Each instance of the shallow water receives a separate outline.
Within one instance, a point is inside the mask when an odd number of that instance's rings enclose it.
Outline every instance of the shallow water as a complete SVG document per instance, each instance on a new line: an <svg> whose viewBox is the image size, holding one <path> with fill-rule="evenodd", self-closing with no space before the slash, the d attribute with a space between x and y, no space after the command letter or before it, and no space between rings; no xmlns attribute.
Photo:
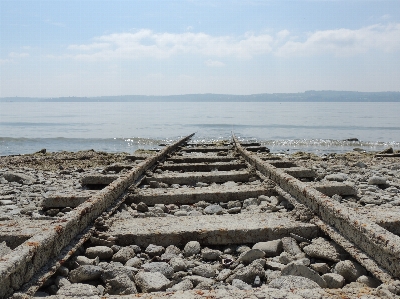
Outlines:
<svg viewBox="0 0 400 299"><path fill-rule="evenodd" d="M183 103L165 102L154 103L136 102L83 102L79 103L53 102L0 102L0 155L31 153L45 148L49 151L59 151L64 150L73 151L89 149L111 152L132 152L139 148L152 148L161 143L169 142L192 133L197 133L192 140L196 142L208 142L216 140L230 140L232 131L243 141L260 141L274 152L285 151L312 151L317 153L342 152L358 147L368 150L380 150L390 146L400 149L400 103L356 102L347 103L339 102L301 102L291 103L269 102L261 103L253 102L239 103L219 102L213 103L187 102ZM342 141L349 138L358 138L359 142Z"/></svg>

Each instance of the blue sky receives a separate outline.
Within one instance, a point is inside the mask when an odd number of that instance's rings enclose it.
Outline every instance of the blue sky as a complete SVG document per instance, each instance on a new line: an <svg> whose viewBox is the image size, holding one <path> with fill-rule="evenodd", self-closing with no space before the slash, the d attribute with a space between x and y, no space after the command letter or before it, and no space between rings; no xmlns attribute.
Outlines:
<svg viewBox="0 0 400 299"><path fill-rule="evenodd" d="M36 1L0 0L0 97L13 96L47 97L121 95L133 94L164 95L199 93L218 93L241 94L296 92L311 90L400 91L400 1L361 1L357 0L309 1L245 1L154 1L108 1L68 0Z"/></svg>

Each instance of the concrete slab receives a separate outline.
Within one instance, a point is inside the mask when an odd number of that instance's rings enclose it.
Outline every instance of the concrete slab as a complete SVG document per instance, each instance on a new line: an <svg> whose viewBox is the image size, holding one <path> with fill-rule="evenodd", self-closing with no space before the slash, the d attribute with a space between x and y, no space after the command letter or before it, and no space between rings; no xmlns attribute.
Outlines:
<svg viewBox="0 0 400 299"><path fill-rule="evenodd" d="M383 227L394 234L400 235L400 206L385 207L379 206L373 207L364 207L356 209L356 213L364 215L372 221Z"/></svg>
<svg viewBox="0 0 400 299"><path fill-rule="evenodd" d="M242 182L247 182L251 175L246 171L218 171L216 172L197 172L175 173L155 174L151 177L147 177L145 181L148 183L151 181L163 182L167 184L180 184L193 185L198 182L209 183L221 183L229 181Z"/></svg>
<svg viewBox="0 0 400 299"><path fill-rule="evenodd" d="M294 162L285 160L272 160L267 162L277 168L286 168L297 167L297 166Z"/></svg>
<svg viewBox="0 0 400 299"><path fill-rule="evenodd" d="M237 159L238 158L223 156L198 156L190 157L186 156L184 157L178 156L174 156L169 158L167 161L170 161L176 163L202 163L223 162L231 162Z"/></svg>
<svg viewBox="0 0 400 299"><path fill-rule="evenodd" d="M96 191L90 190L83 190L78 192L60 193L46 194L40 205L44 208L59 208L72 207L76 207L81 204L87 200L96 193Z"/></svg>
<svg viewBox="0 0 400 299"><path fill-rule="evenodd" d="M232 146L219 146L215 147L186 147L181 149L182 152L197 152L206 153L213 152L228 151L232 149Z"/></svg>
<svg viewBox="0 0 400 299"><path fill-rule="evenodd" d="M213 163L190 163L170 164L166 163L161 166L160 169L164 170L177 171L184 170L182 171L191 172L205 172L215 170L215 169L219 171L226 171L237 170L247 168L247 167L245 163L225 162L220 163L216 162L211 162Z"/></svg>
<svg viewBox="0 0 400 299"><path fill-rule="evenodd" d="M111 183L116 180L119 176L117 175L108 175L94 174L90 174L81 178L81 184L84 185L107 185Z"/></svg>
<svg viewBox="0 0 400 299"><path fill-rule="evenodd" d="M282 168L283 171L296 178L315 178L317 175L315 171L309 168L303 167L291 167L289 168Z"/></svg>
<svg viewBox="0 0 400 299"><path fill-rule="evenodd" d="M33 236L44 232L48 230L52 220L34 220L20 219L17 220L0 221L0 243L5 241L8 247L14 249Z"/></svg>
<svg viewBox="0 0 400 299"><path fill-rule="evenodd" d="M152 244L167 246L172 244L177 245L183 245L190 241L196 240L205 245L243 244L278 239L287 236L292 233L311 239L319 235L320 231L314 224L295 221L288 213L262 213L258 214L215 215L193 216L171 217L161 217L126 219L120 219L113 222L108 233L113 236L117 237L117 244L124 246L135 244L141 246L145 246Z"/></svg>
<svg viewBox="0 0 400 299"><path fill-rule="evenodd" d="M127 203L136 203L143 202L149 205L153 205L159 203L169 204L173 203L178 204L192 204L200 201L213 202L225 202L237 200L242 200L253 197L257 197L260 195L264 195L271 196L276 194L272 186L261 185L257 186L251 185L244 185L240 186L230 187L219 186L211 187L178 189L170 188L166 189L162 188L148 189L143 189L128 196Z"/></svg>
<svg viewBox="0 0 400 299"><path fill-rule="evenodd" d="M357 194L357 191L354 186L339 182L319 182L317 183L310 183L310 186L322 193L330 197L336 194L340 195L341 196L352 196Z"/></svg>

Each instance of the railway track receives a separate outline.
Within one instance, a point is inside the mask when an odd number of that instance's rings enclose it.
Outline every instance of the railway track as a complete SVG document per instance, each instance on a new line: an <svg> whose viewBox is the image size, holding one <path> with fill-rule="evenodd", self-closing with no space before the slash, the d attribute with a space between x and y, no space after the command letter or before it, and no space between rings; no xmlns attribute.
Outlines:
<svg viewBox="0 0 400 299"><path fill-rule="evenodd" d="M389 298L400 294L400 256L399 217L384 217L382 213L361 214L333 200L332 195L354 196L354 187L341 183L317 183L315 171L268 153L268 149L256 143L241 144L234 136L231 143L209 144L190 144L190 135L145 158L138 156L127 156L126 163L108 166L104 171L85 176L80 180L86 188L81 194L47 197L41 203L43 210L71 209L66 216L33 221L0 221L0 243L4 240L12 251L0 257L0 298L27 298L34 295L46 294L61 298L75 295L81 297L109 295L115 296L140 293L144 298L221 297L288 298L294 294L300 298L385 297Z"/></svg>

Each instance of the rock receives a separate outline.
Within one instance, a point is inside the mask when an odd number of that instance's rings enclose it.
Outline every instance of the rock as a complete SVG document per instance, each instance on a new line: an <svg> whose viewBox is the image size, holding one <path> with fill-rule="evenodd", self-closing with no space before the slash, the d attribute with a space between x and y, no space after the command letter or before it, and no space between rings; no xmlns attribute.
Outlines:
<svg viewBox="0 0 400 299"><path fill-rule="evenodd" d="M141 202L137 204L137 211L141 212L145 213L143 212L148 212L149 210L148 206L145 203Z"/></svg>
<svg viewBox="0 0 400 299"><path fill-rule="evenodd" d="M57 296L64 296L73 297L71 296L80 297L93 296L97 296L101 295L100 292L95 286L87 284L77 283L73 283L75 284L66 285L60 288L57 293Z"/></svg>
<svg viewBox="0 0 400 299"><path fill-rule="evenodd" d="M205 214L210 214L208 215L217 214L221 214L223 212L223 208L219 205L215 204L214 205L210 205L205 208L204 211Z"/></svg>
<svg viewBox="0 0 400 299"><path fill-rule="evenodd" d="M249 198L244 200L243 205L242 207L245 208L251 205L256 205L256 206L260 204L261 200L258 198Z"/></svg>
<svg viewBox="0 0 400 299"><path fill-rule="evenodd" d="M129 260L135 256L135 254L134 250L130 247L123 247L113 255L112 260L112 261L116 262L120 262L124 264Z"/></svg>
<svg viewBox="0 0 400 299"><path fill-rule="evenodd" d="M250 250L251 248L249 246L245 245L240 245L236 247L235 251L240 254Z"/></svg>
<svg viewBox="0 0 400 299"><path fill-rule="evenodd" d="M72 257L71 261L75 262L79 265L98 265L100 260L98 256L95 257L97 258L91 259L90 259L85 256L77 256L73 258Z"/></svg>
<svg viewBox="0 0 400 299"><path fill-rule="evenodd" d="M67 277L69 273L69 269L68 268L64 266L61 266L57 269L56 274L57 274L61 276Z"/></svg>
<svg viewBox="0 0 400 299"><path fill-rule="evenodd" d="M326 274L326 273L330 272L330 269L328 264L324 263L315 263L310 265L310 268L317 272L322 274Z"/></svg>
<svg viewBox="0 0 400 299"><path fill-rule="evenodd" d="M327 260L331 261L336 262L340 261L340 256L343 251L338 245L323 238L315 238L317 239L313 239L311 244L303 248L303 251L311 257Z"/></svg>
<svg viewBox="0 0 400 299"><path fill-rule="evenodd" d="M238 279L234 279L232 282L232 286L233 286L241 290L248 290L252 289L252 286L248 284L243 281Z"/></svg>
<svg viewBox="0 0 400 299"><path fill-rule="evenodd" d="M280 263L271 261L267 261L265 267L267 269L273 270L276 271L278 271L276 270L281 271L285 266L285 264Z"/></svg>
<svg viewBox="0 0 400 299"><path fill-rule="evenodd" d="M174 269L167 263L163 262L151 262L153 263L148 263L143 265L143 269L147 272L159 272L168 278L171 278L174 273Z"/></svg>
<svg viewBox="0 0 400 299"><path fill-rule="evenodd" d="M24 174L13 172L5 172L3 175L4 178L9 182L16 182L21 184L25 184L30 185L28 184L33 184L36 180L35 178Z"/></svg>
<svg viewBox="0 0 400 299"><path fill-rule="evenodd" d="M288 253L286 252L282 252L279 256L273 259L273 261L276 261L280 263L285 265L290 263L290 262L294 261L294 257Z"/></svg>
<svg viewBox="0 0 400 299"><path fill-rule="evenodd" d="M136 286L133 281L134 277L131 270L126 267L122 267L120 263L110 263L105 266L102 273L101 278L105 284L105 292L111 295L121 295L136 294L137 292Z"/></svg>
<svg viewBox="0 0 400 299"><path fill-rule="evenodd" d="M239 279L249 284L252 284L257 275L258 276L262 277L266 274L265 273L264 269L260 263L255 262L253 263L240 269L231 275L231 276L225 281L229 283L230 282L234 280L232 279Z"/></svg>
<svg viewBox="0 0 400 299"><path fill-rule="evenodd" d="M283 289L310 289L321 288L317 283L305 277L288 275L286 276L281 276L271 281L268 286L272 288Z"/></svg>
<svg viewBox="0 0 400 299"><path fill-rule="evenodd" d="M332 174L325 176L325 179L329 181L333 181L342 182L348 180L348 175L347 175L343 173L335 173L337 174Z"/></svg>
<svg viewBox="0 0 400 299"><path fill-rule="evenodd" d="M145 293L152 292L165 291L169 286L171 282L171 281L164 276L164 275L159 272L140 272L136 274L134 279L136 284L140 289L141 291Z"/></svg>
<svg viewBox="0 0 400 299"><path fill-rule="evenodd" d="M145 254L146 253L151 257L157 256L161 256L164 253L165 249L164 247L152 244L149 244L145 250Z"/></svg>
<svg viewBox="0 0 400 299"><path fill-rule="evenodd" d="M273 280L281 276L281 271L266 270L265 273L265 277L267 285L268 284Z"/></svg>
<svg viewBox="0 0 400 299"><path fill-rule="evenodd" d="M285 237L281 239L282 241L283 250L288 253L294 256L298 254L299 254L303 253L301 249L298 245L295 239L291 237Z"/></svg>
<svg viewBox="0 0 400 299"><path fill-rule="evenodd" d="M217 260L222 254L222 252L218 250L208 249L210 248L205 248L201 250L201 254L203 259L206 260Z"/></svg>
<svg viewBox="0 0 400 299"><path fill-rule="evenodd" d="M193 289L193 284L190 280L186 279L184 279L179 283L174 285L172 288L166 290L169 291L173 291L171 292L180 291L184 291Z"/></svg>
<svg viewBox="0 0 400 299"><path fill-rule="evenodd" d="M193 274L198 275L202 277L211 278L215 276L216 274L216 270L212 265L208 264L203 264L193 268L192 271Z"/></svg>
<svg viewBox="0 0 400 299"><path fill-rule="evenodd" d="M252 249L250 250L249 250L240 254L239 258L236 260L239 262L243 262L244 264L248 264L252 262L257 259L262 258L265 256L265 252L259 249Z"/></svg>
<svg viewBox="0 0 400 299"><path fill-rule="evenodd" d="M177 247L173 245L169 245L165 250L165 253L168 254L173 254L177 256L180 254L181 254L181 250Z"/></svg>
<svg viewBox="0 0 400 299"><path fill-rule="evenodd" d="M201 247L199 242L195 241L191 241L187 243L184 248L184 254L186 257L194 255L200 253Z"/></svg>
<svg viewBox="0 0 400 299"><path fill-rule="evenodd" d="M172 267L174 272L183 271L184 271L188 268L187 267L185 260L179 257L174 257L176 258L172 258L169 262L170 266Z"/></svg>
<svg viewBox="0 0 400 299"><path fill-rule="evenodd" d="M232 214L240 213L241 212L241 208L239 207L233 207L235 208L231 208L227 210L227 213Z"/></svg>
<svg viewBox="0 0 400 299"><path fill-rule="evenodd" d="M56 285L59 289L65 286L70 285L71 285L71 283L66 277L62 276L57 276L55 280L55 283Z"/></svg>
<svg viewBox="0 0 400 299"><path fill-rule="evenodd" d="M345 281L344 277L338 274L334 273L328 273L321 276L326 283L326 287L332 289L336 289L344 287Z"/></svg>
<svg viewBox="0 0 400 299"><path fill-rule="evenodd" d="M346 261L341 261L337 263L334 267L333 272L341 275L349 282L355 282L360 276L365 275L367 274L366 270L360 265L357 263L353 261L349 260L344 260Z"/></svg>
<svg viewBox="0 0 400 299"><path fill-rule="evenodd" d="M188 276L187 276L183 279L187 279L191 281L194 287L197 287L199 284L208 285L206 284L211 285L214 283L214 280L209 278L202 277L197 275L190 275Z"/></svg>
<svg viewBox="0 0 400 299"><path fill-rule="evenodd" d="M83 265L73 270L69 273L69 278L70 282L75 283L91 280L95 280L99 278L104 270L101 267L92 265Z"/></svg>
<svg viewBox="0 0 400 299"><path fill-rule="evenodd" d="M215 279L218 281L223 281L227 279L232 273L232 270L228 269L224 269L220 271Z"/></svg>
<svg viewBox="0 0 400 299"><path fill-rule="evenodd" d="M373 176L368 180L368 184L371 185L386 185L387 183L387 182L386 178L379 176Z"/></svg>
<svg viewBox="0 0 400 299"><path fill-rule="evenodd" d="M203 282L201 283L199 283L195 288L199 290L211 290L213 285L213 283Z"/></svg>
<svg viewBox="0 0 400 299"><path fill-rule="evenodd" d="M309 279L317 283L320 287L324 288L326 287L326 283L321 277L318 273L304 265L300 264L295 264L297 263L293 262L291 263L290 263L282 269L282 276L301 276Z"/></svg>
<svg viewBox="0 0 400 299"><path fill-rule="evenodd" d="M279 240L276 240L264 242L259 242L255 244L252 248L253 249L257 249L261 250L265 253L265 257L273 257L279 255L282 251L282 242L279 238Z"/></svg>
<svg viewBox="0 0 400 299"><path fill-rule="evenodd" d="M227 203L227 207L228 209L237 208L241 208L241 206L242 206L240 201L236 200L237 201L230 201Z"/></svg>
<svg viewBox="0 0 400 299"><path fill-rule="evenodd" d="M4 256L9 253L12 252L11 248L10 248L7 246L5 241L4 241L0 243L0 257Z"/></svg>
<svg viewBox="0 0 400 299"><path fill-rule="evenodd" d="M381 282L377 279L369 276L361 275L356 281L356 282L365 284L367 286L371 288L376 288L381 285Z"/></svg>
<svg viewBox="0 0 400 299"><path fill-rule="evenodd" d="M136 257L129 259L125 264L125 266L139 268L142 266L142 262L140 258Z"/></svg>
<svg viewBox="0 0 400 299"><path fill-rule="evenodd" d="M107 259L112 258L112 257L114 254L113 250L111 248L104 246L97 246L93 247L90 247L86 249L85 256L92 259L98 257L101 259Z"/></svg>

